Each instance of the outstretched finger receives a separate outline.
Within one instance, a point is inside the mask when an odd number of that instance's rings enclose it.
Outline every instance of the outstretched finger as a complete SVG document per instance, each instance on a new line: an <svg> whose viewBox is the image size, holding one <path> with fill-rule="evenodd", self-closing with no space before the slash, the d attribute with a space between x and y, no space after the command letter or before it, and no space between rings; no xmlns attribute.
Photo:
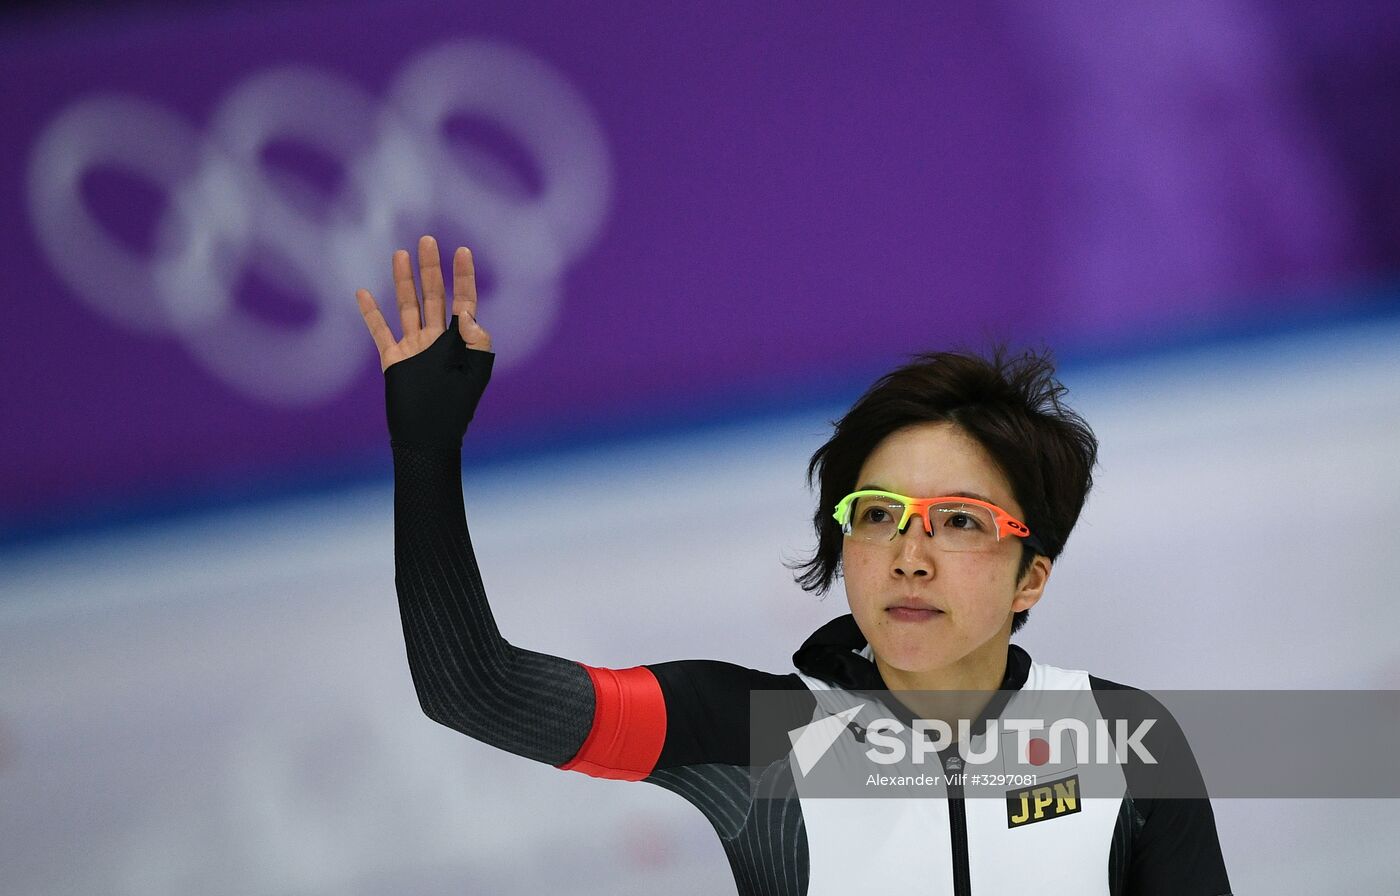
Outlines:
<svg viewBox="0 0 1400 896"><path fill-rule="evenodd" d="M444 326L445 293L438 246L433 236L424 235L418 243L419 273L423 294L423 314L424 328L432 332Z"/></svg>
<svg viewBox="0 0 1400 896"><path fill-rule="evenodd" d="M392 263L392 270L396 293L403 338L408 339L419 332L421 328L418 299L412 276L409 254L406 250L400 249L393 252Z"/></svg>
<svg viewBox="0 0 1400 896"><path fill-rule="evenodd" d="M477 297L473 255L467 247L463 246L456 249L453 262L454 272L454 280L452 313L462 318L469 318L474 321L477 309Z"/></svg>
<svg viewBox="0 0 1400 896"><path fill-rule="evenodd" d="M395 343L394 337L377 304L371 293L365 289L359 289L356 294L358 306L378 350L382 356L388 349L393 347Z"/></svg>

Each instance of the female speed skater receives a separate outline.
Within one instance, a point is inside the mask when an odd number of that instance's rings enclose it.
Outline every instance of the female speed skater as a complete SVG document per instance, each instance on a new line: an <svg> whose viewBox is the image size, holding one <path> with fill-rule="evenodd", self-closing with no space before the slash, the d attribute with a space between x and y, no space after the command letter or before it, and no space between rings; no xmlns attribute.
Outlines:
<svg viewBox="0 0 1400 896"><path fill-rule="evenodd" d="M463 437L492 372L491 336L478 320L473 255L465 246L454 252L450 316L436 241L425 235L418 244L419 286L405 249L391 257L402 335L396 339L369 291L358 290L357 303L380 355L393 457L396 585L411 675L424 713L441 724L519 756L597 777L654 784L678 794L705 814L723 843L739 894L790 896L860 892L1106 894L1113 896L1222 896L1230 891L1210 803L1203 791L1173 796L1125 765L1110 790L1090 793L1084 762L1038 780L999 780L993 799L976 799L961 771L971 748L1016 701L1053 694L1077 695L1102 708L1113 695L1144 692L1035 660L1011 639L1040 600L1090 489L1098 442L1087 424L1065 405L1048 356L929 352L883 375L857 400L810 459L808 475L818 486L815 551L796 576L801 587L821 594L841 579L851 611L819 627L794 652L791 672L764 672L716 659L671 661L619 669L600 668L519 647L503 638L493 619L466 525L461 475ZM950 704L971 726L936 747L937 786L912 796L857 798L803 787L817 766L797 755L805 742L834 757L858 756L895 730L866 728L872 710L927 738L935 721L951 730ZM1201 783L1189 751L1168 718L1146 741L1176 763L1176 772ZM752 713L760 694L778 698ZM1043 754L1027 761L1049 768Z"/></svg>

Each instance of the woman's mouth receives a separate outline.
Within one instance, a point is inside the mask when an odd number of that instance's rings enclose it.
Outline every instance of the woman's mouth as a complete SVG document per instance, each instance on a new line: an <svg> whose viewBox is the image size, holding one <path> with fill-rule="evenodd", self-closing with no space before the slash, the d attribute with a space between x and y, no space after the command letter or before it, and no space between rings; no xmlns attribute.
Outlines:
<svg viewBox="0 0 1400 896"><path fill-rule="evenodd" d="M898 606L887 608L886 613L897 620L908 622L920 622L932 620L945 615L940 611L932 608L926 609Z"/></svg>

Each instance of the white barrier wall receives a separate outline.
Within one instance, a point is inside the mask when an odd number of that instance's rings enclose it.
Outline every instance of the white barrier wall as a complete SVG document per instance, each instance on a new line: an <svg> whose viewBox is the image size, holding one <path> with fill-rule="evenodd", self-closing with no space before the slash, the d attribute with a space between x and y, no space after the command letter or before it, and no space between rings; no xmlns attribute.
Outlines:
<svg viewBox="0 0 1400 896"><path fill-rule="evenodd" d="M592 780L491 750L421 716L407 671L393 587L391 493L388 481L328 500L300 501L54 544L0 557L0 891L10 894L218 894L723 893L734 887L719 843L700 814L676 796L645 784ZM1196 350L1151 360L1065 371L1072 401L1099 433L1102 465L1086 513L1020 641L1036 658L1149 688L1400 688L1400 606L1393 598L1394 521L1400 509L1400 326L1389 324ZM806 633L847 609L839 591L820 601L796 588L780 561L808 550L811 506L802 471L839 406L827 413L641 442L604 454L543 457L466 473L468 516L501 631L516 644L602 666L708 656L782 672ZM1382 892L1400 876L1400 860L1374 844L1400 841L1395 805L1380 801L1220 800L1215 808L1236 892ZM769 514L724 515L740 496L764 493ZM675 511L660 515L652 497L665 496Z"/></svg>

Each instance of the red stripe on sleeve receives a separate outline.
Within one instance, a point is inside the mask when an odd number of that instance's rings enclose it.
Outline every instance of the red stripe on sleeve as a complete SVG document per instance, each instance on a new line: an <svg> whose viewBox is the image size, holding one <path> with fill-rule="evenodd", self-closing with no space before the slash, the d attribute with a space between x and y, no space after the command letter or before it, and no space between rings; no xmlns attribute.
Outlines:
<svg viewBox="0 0 1400 896"><path fill-rule="evenodd" d="M578 771L595 777L632 781L642 780L651 773L661 753L666 733L666 714L663 694L655 675L644 666L618 670L592 667L580 663L589 675L595 691L595 714L589 734L576 756L558 769Z"/></svg>

